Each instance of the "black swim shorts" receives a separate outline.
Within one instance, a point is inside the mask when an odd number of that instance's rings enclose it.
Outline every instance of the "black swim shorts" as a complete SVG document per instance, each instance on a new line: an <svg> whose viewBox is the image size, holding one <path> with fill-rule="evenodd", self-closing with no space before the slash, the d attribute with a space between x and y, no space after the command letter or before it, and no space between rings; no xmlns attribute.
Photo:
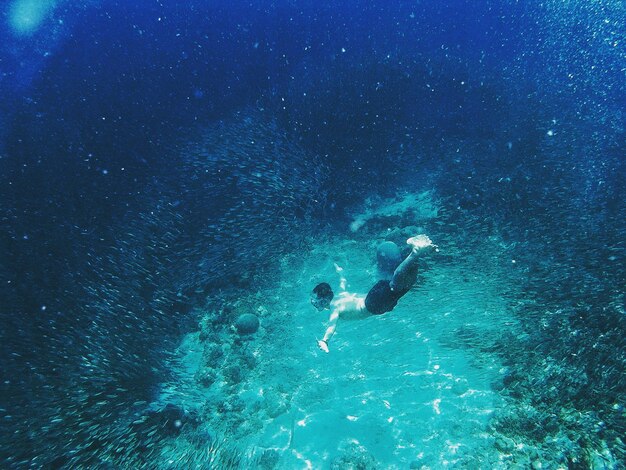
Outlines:
<svg viewBox="0 0 626 470"><path fill-rule="evenodd" d="M391 311L396 306L398 301L403 295L407 293L409 289L402 291L395 291L391 289L389 280L380 280L370 290L367 295L365 301L365 306L368 311L373 314L378 315Z"/></svg>

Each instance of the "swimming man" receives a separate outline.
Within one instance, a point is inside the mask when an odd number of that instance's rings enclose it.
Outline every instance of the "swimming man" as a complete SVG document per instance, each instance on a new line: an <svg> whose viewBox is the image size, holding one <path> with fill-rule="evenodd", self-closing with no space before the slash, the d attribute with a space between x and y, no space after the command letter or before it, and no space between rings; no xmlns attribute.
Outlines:
<svg viewBox="0 0 626 470"><path fill-rule="evenodd" d="M319 348L325 352L329 352L328 344L335 332L339 318L364 318L370 315L379 315L391 311L396 306L399 299L409 291L416 281L418 269L418 253L428 248L437 249L428 236L424 235L418 235L407 240L407 244L411 245L412 249L410 253L395 270L390 281L386 280L378 281L370 290L366 296L346 292L346 280L341 273L343 269L335 264L335 268L340 275L340 286L342 290L335 301L333 291L327 283L322 283L315 287L311 296L311 302L319 311L333 307L329 319L330 324L326 330L323 338L317 342Z"/></svg>

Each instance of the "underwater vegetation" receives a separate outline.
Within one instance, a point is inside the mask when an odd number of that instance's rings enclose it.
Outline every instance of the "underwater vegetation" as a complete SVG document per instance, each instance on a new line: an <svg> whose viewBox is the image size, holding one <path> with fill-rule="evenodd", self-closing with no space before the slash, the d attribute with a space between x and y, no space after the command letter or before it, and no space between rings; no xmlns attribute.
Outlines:
<svg viewBox="0 0 626 470"><path fill-rule="evenodd" d="M333 447L320 434L312 439L298 413L337 389L324 382L317 391L304 372L326 370L312 353L311 314L299 304L323 275L314 269L336 261L362 267L354 283L375 271L377 245L425 231L442 247L441 257L426 262L418 293L467 282L482 275L501 290L511 328L490 329L451 313L449 337L434 336L431 342L479 364L499 364L488 392L497 396L481 432L489 436L471 447L464 444L449 465L458 468L623 468L626 457L626 220L624 110L626 95L624 47L626 12L623 2L346 2L249 2L79 2L14 0L0 6L0 334L0 468L291 468L299 450L319 447L329 468L439 468L443 463L428 458L429 441L405 438L402 458L353 442ZM372 380L369 392L386 393L400 384ZM344 339L375 357L348 327ZM460 398L471 389L458 377L451 394ZM420 322L446 323L440 310ZM273 440L264 433L273 424L283 431ZM472 271L458 274L454 266L470 266ZM397 434L421 428L411 422ZM462 422L470 413L461 411L453 419Z"/></svg>

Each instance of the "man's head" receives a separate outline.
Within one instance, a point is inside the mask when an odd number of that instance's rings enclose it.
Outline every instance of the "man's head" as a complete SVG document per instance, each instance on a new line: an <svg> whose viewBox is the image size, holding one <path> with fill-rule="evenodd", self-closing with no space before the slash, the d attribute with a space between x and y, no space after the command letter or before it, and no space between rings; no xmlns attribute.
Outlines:
<svg viewBox="0 0 626 470"><path fill-rule="evenodd" d="M330 304L334 296L334 294L329 284L324 282L317 285L313 290L311 294L311 303L317 310L321 311L330 308Z"/></svg>

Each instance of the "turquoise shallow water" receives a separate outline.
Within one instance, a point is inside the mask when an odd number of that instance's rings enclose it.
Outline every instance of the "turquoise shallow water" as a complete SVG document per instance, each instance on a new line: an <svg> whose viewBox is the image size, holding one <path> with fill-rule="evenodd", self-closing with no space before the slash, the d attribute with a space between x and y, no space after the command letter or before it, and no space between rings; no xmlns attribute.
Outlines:
<svg viewBox="0 0 626 470"><path fill-rule="evenodd" d="M255 364L234 387L219 379L202 392L190 378L185 385L192 390L173 388L171 400L182 400L187 407L200 407L236 397L243 401L236 424L219 413L204 415L208 423L229 438L259 453L271 448L279 452L278 468L324 468L341 460L368 462L384 468L438 468L462 465L500 465L501 454L492 446L496 437L487 424L501 401L495 390L505 371L497 356L480 349L494 343L503 333L522 334L508 309L515 267L505 245L495 235L463 249L439 239L440 253L426 254L417 287L403 297L392 313L358 320L340 320L328 354L315 347L325 328L327 313L319 313L309 304L309 290L323 279L338 289L340 281L333 264L340 265L348 282L347 291L366 292L377 279L375 248L379 241L399 236L385 227L378 233L368 230L367 222L358 232L348 232L353 239L332 235L322 240L311 239L307 248L285 257L270 289L243 294L237 302L260 315L262 329L245 344L245 350L256 358ZM202 357L203 344L194 333L180 349L184 355L178 369L182 376L195 374L195 368L205 367ZM437 221L433 212L426 217L411 202L375 219L383 226L405 216L416 225L431 225ZM234 332L224 332L224 344L232 344ZM235 346L229 348L232 360L236 360ZM393 201L383 201L377 209L383 209Z"/></svg>

